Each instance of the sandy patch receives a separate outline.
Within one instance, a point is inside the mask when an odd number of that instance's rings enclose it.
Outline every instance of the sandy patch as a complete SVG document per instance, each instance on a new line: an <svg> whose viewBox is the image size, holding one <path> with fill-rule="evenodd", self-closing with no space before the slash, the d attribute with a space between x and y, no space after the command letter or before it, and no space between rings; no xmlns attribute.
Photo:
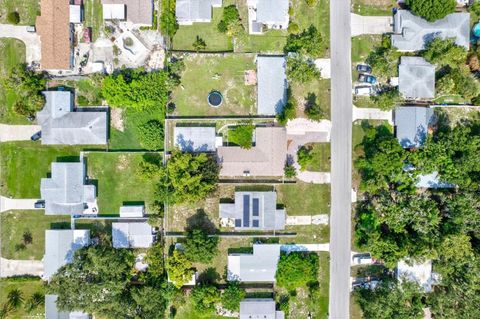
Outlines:
<svg viewBox="0 0 480 319"><path fill-rule="evenodd" d="M129 164L129 159L127 155L120 155L118 158L116 165L117 170L118 170L122 171L128 168Z"/></svg>
<svg viewBox="0 0 480 319"><path fill-rule="evenodd" d="M124 132L125 127L124 129L123 113L123 109L119 108L111 108L111 115L110 113L111 119L111 123L113 127L114 128L122 132Z"/></svg>

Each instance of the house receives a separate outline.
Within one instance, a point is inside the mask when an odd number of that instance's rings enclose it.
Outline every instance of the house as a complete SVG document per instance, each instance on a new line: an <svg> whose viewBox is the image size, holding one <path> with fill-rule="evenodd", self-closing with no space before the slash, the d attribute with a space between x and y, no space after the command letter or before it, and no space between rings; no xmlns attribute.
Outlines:
<svg viewBox="0 0 480 319"><path fill-rule="evenodd" d="M249 298L241 301L240 304L240 319L284 319L285 315L283 311L276 311L276 304L274 300L269 298Z"/></svg>
<svg viewBox="0 0 480 319"><path fill-rule="evenodd" d="M45 295L45 319L89 319L92 317L85 313L79 311L69 312L64 312L59 311L56 304L58 297L57 295Z"/></svg>
<svg viewBox="0 0 480 319"><path fill-rule="evenodd" d="M257 127L255 130L255 143L253 147L249 149L244 149L240 147L232 146L222 146L217 148L217 154L218 160L221 165L220 176L224 177L247 176L266 176L270 177L277 176L283 176L284 172L284 166L287 158L287 146L286 129L283 127Z"/></svg>
<svg viewBox="0 0 480 319"><path fill-rule="evenodd" d="M417 282L420 286L425 292L432 292L432 286L436 281L434 274L432 272L432 264L431 259L423 263L413 263L410 265L404 261L398 262L396 272L398 281L403 281L407 280L410 281Z"/></svg>
<svg viewBox="0 0 480 319"><path fill-rule="evenodd" d="M423 57L414 57L402 56L400 65L399 66L399 91L405 99L413 100L422 99L433 99L435 96L435 66L429 63Z"/></svg>
<svg viewBox="0 0 480 319"><path fill-rule="evenodd" d="M41 199L45 201L45 215L67 215L90 214L97 214L96 191L96 186L87 184L85 163L82 161L80 162L71 162L67 163L61 162L55 162L51 164L51 176L47 178L42 178L40 187Z"/></svg>
<svg viewBox="0 0 480 319"><path fill-rule="evenodd" d="M174 129L174 145L184 152L213 152L216 150L217 140L216 134L215 127L180 127L176 126ZM219 143L221 146L221 141Z"/></svg>
<svg viewBox="0 0 480 319"><path fill-rule="evenodd" d="M125 206L121 206L119 212L120 218L143 218L144 216L145 210L145 206L143 205L123 205Z"/></svg>
<svg viewBox="0 0 480 319"><path fill-rule="evenodd" d="M222 6L222 0L176 0L176 18L179 25L191 25L197 22L204 22L209 23L212 19L212 8L218 8Z"/></svg>
<svg viewBox="0 0 480 319"><path fill-rule="evenodd" d="M43 259L44 265L44 273L43 278L48 281L61 267L68 263L72 262L75 251L90 244L90 230L45 230L45 254Z"/></svg>
<svg viewBox="0 0 480 319"><path fill-rule="evenodd" d="M271 29L287 29L289 22L289 15L288 11L289 7L289 0L247 0L249 23L249 34L262 34L264 27Z"/></svg>
<svg viewBox="0 0 480 319"><path fill-rule="evenodd" d="M227 281L254 282L275 282L275 276L280 255L280 245L276 244L253 244L253 254L237 253L228 254L227 277Z"/></svg>
<svg viewBox="0 0 480 319"><path fill-rule="evenodd" d="M285 209L277 209L277 195L275 191L263 192L235 192L235 203L220 203L219 206L220 218L223 219L231 220L236 230L283 230L285 227L286 214Z"/></svg>
<svg viewBox="0 0 480 319"><path fill-rule="evenodd" d="M286 58L283 56L257 56L257 77L258 81L257 96L257 113L260 115L274 115L281 113L287 101L287 90L288 86L286 74Z"/></svg>
<svg viewBox="0 0 480 319"><path fill-rule="evenodd" d="M72 49L73 29L70 23L70 12L69 1L63 0L40 0L40 15L36 20L36 29L41 41L41 58L40 65L42 70L68 70L72 68L73 64L73 51Z"/></svg>
<svg viewBox="0 0 480 319"><path fill-rule="evenodd" d="M394 113L395 134L399 142L403 148L421 147L427 139L428 133L432 126L434 121L434 110L426 107L403 106L401 107L396 107Z"/></svg>
<svg viewBox="0 0 480 319"><path fill-rule="evenodd" d="M72 145L102 145L107 144L108 123L106 111L89 111L88 108L74 109L74 100L71 92L67 91L43 91L46 101L44 108L39 112L37 112L37 122L41 126L42 144L49 145L55 144Z"/></svg>
<svg viewBox="0 0 480 319"><path fill-rule="evenodd" d="M419 175L418 178L416 186L418 188L431 188L435 189L448 188L453 188L456 186L455 185L445 182L441 180L438 171L431 172L433 173Z"/></svg>
<svg viewBox="0 0 480 319"><path fill-rule="evenodd" d="M413 15L409 10L399 10L394 14L393 25L393 33L391 37L392 46L396 48L400 51L417 51L425 49L426 45L435 38L439 37L443 39L450 38L454 38L457 45L464 46L468 51L470 44L470 13L453 13L448 15L444 18L434 22L430 22L418 16Z"/></svg>
<svg viewBox="0 0 480 319"><path fill-rule="evenodd" d="M152 0L102 0L103 16L104 20L113 20L128 21L137 26L152 26L153 22L153 12L154 8Z"/></svg>
<svg viewBox="0 0 480 319"><path fill-rule="evenodd" d="M114 248L147 248L152 246L154 242L155 237L153 228L146 222L116 222L112 224L112 239Z"/></svg>

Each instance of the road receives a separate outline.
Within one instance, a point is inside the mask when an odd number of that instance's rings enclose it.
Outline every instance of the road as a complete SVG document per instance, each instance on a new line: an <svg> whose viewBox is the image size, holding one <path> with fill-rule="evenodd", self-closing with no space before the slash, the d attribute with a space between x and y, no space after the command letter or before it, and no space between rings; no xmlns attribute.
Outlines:
<svg viewBox="0 0 480 319"><path fill-rule="evenodd" d="M331 181L330 258L329 319L350 319L349 311L350 283L350 254L351 232L351 181L352 161L352 98L351 89L352 85L351 62L351 29L350 0L335 0L330 2L330 25L331 87L331 118L332 122L331 141Z"/></svg>

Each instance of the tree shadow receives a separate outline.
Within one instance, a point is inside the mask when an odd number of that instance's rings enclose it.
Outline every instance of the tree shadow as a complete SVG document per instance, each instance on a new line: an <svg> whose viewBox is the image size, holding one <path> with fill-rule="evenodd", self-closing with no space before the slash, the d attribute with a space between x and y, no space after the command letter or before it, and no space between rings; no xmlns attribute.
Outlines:
<svg viewBox="0 0 480 319"><path fill-rule="evenodd" d="M218 232L218 230L215 224L211 221L209 217L203 209L198 209L195 214L188 218L187 219L187 225L186 230L187 232L196 229L200 229L204 230L210 234L214 234Z"/></svg>
<svg viewBox="0 0 480 319"><path fill-rule="evenodd" d="M206 284L206 285L210 284L214 284L218 282L221 278L220 274L217 272L215 268L211 267L209 267L201 273L199 275L197 281L201 284Z"/></svg>

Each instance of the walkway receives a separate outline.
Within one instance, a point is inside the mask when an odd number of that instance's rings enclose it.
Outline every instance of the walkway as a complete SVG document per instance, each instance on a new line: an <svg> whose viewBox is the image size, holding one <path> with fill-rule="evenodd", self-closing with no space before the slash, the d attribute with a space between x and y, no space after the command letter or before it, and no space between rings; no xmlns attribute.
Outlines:
<svg viewBox="0 0 480 319"><path fill-rule="evenodd" d="M329 220L329 216L326 214L321 214L320 215L316 215L294 216L289 216L287 215L286 221L286 225L328 225Z"/></svg>
<svg viewBox="0 0 480 319"><path fill-rule="evenodd" d="M378 34L391 33L393 30L392 26L393 20L392 16L362 16L357 14L351 13L351 37L367 34Z"/></svg>
<svg viewBox="0 0 480 319"><path fill-rule="evenodd" d="M33 135L41 130L41 126L37 125L12 125L0 124L0 142L17 141L21 141L30 140L32 135Z"/></svg>
<svg viewBox="0 0 480 319"><path fill-rule="evenodd" d="M303 251L310 252L327 252L330 250L330 246L329 242L324 244L289 244L281 245L280 250L286 252L299 252Z"/></svg>
<svg viewBox="0 0 480 319"><path fill-rule="evenodd" d="M34 260L11 260L3 258L0 258L0 277L2 278L16 276L28 275L35 276L39 276L39 277L43 275L44 267L42 261Z"/></svg>
<svg viewBox="0 0 480 319"><path fill-rule="evenodd" d="M358 108L355 106L353 106L353 116L352 120L354 121L363 119L372 120L385 120L389 122L389 124L393 125L393 115L392 111L383 111L379 109L375 108Z"/></svg>
<svg viewBox="0 0 480 319"><path fill-rule="evenodd" d="M40 38L37 33L31 32L27 32L27 26L18 26L6 24L0 24L0 38L15 38L24 42L26 47L26 63L30 64L33 62L39 62L41 57L41 45Z"/></svg>
<svg viewBox="0 0 480 319"><path fill-rule="evenodd" d="M34 204L39 200L37 199L15 199L9 198L2 196L0 196L0 213L12 210L29 210L36 209L35 207L34 209Z"/></svg>

